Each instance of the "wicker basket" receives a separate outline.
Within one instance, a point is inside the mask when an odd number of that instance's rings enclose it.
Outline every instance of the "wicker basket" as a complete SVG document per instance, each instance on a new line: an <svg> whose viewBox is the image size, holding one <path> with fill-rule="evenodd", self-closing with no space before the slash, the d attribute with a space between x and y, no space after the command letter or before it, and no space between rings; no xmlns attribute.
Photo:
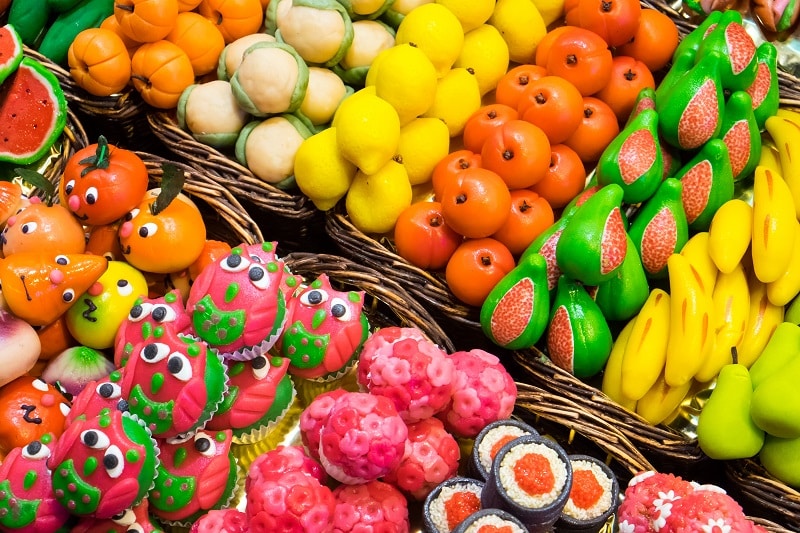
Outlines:
<svg viewBox="0 0 800 533"><path fill-rule="evenodd" d="M743 504L753 508L760 515L786 525L792 531L800 531L800 492L787 486L770 475L756 459L746 459L727 462L725 466L725 475L737 497Z"/></svg>
<svg viewBox="0 0 800 533"><path fill-rule="evenodd" d="M298 192L284 191L262 181L244 166L238 163L234 158L196 140L187 132L180 128L174 111L153 111L146 115L152 132L166 148L193 166L200 169L237 196L254 216L269 238L277 240L284 244L284 249L292 251L316 251L323 231L323 216L308 198Z"/></svg>

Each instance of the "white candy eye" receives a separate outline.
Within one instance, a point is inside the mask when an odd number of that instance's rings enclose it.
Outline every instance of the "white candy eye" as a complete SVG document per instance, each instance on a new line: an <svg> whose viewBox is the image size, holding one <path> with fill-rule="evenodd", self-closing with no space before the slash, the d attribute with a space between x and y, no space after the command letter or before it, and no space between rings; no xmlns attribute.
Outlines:
<svg viewBox="0 0 800 533"><path fill-rule="evenodd" d="M36 440L29 443L21 449L21 455L27 459L36 460L40 460L48 458L50 455L50 449L40 441Z"/></svg>
<svg viewBox="0 0 800 533"><path fill-rule="evenodd" d="M21 226L21 232L24 234L35 232L38 227L38 223L32 221L26 223Z"/></svg>
<svg viewBox="0 0 800 533"><path fill-rule="evenodd" d="M168 358L167 367L168 371L177 379L186 383L192 376L192 368L190 363L186 356L180 353L174 353Z"/></svg>
<svg viewBox="0 0 800 533"><path fill-rule="evenodd" d="M352 320L352 310L343 299L339 298L334 298L331 303L330 307L331 313L336 319L344 322Z"/></svg>
<svg viewBox="0 0 800 533"><path fill-rule="evenodd" d="M116 383L108 382L104 382L96 385L96 393L101 397L105 399L114 399L120 397L122 394L122 390L120 386Z"/></svg>
<svg viewBox="0 0 800 533"><path fill-rule="evenodd" d="M81 442L88 447L94 449L105 449L109 447L110 443L109 437L102 431L95 429L88 430L84 430L80 435Z"/></svg>
<svg viewBox="0 0 800 533"><path fill-rule="evenodd" d="M125 219L129 221L137 217L141 210L137 208L133 208L125 217Z"/></svg>
<svg viewBox="0 0 800 533"><path fill-rule="evenodd" d="M260 380L264 379L268 375L270 368L270 364L267 358L263 355L259 355L259 356L250 361L251 368L255 379Z"/></svg>
<svg viewBox="0 0 800 533"><path fill-rule="evenodd" d="M173 308L169 306L161 304L153 306L152 310L151 315L154 321L160 323L168 322L172 322L176 320L177 314Z"/></svg>
<svg viewBox="0 0 800 533"><path fill-rule="evenodd" d="M133 285L127 280L122 279L117 281L116 285L117 289L117 293L121 296L126 297L132 294L133 290Z"/></svg>
<svg viewBox="0 0 800 533"><path fill-rule="evenodd" d="M113 445L108 447L105 453L102 461L108 475L112 478L117 478L122 474L124 467L124 460L122 452L116 445Z"/></svg>
<svg viewBox="0 0 800 533"><path fill-rule="evenodd" d="M183 433L173 437L166 438L165 441L169 444L175 445L184 443L190 440L194 437L194 433Z"/></svg>
<svg viewBox="0 0 800 533"><path fill-rule="evenodd" d="M240 272L246 270L250 265L250 261L238 254L231 254L222 260L220 264L221 268L226 271L231 272Z"/></svg>
<svg viewBox="0 0 800 533"><path fill-rule="evenodd" d="M65 192L67 195L71 194L74 188L75 184L75 180L70 180L66 182L65 187Z"/></svg>
<svg viewBox="0 0 800 533"><path fill-rule="evenodd" d="M48 384L44 381L38 378L35 378L31 383L32 387L39 391L43 392L47 392L49 389Z"/></svg>
<svg viewBox="0 0 800 533"><path fill-rule="evenodd" d="M57 255L55 258L55 263L61 266L65 266L69 264L70 263L69 258L65 255L61 254L63 255Z"/></svg>
<svg viewBox="0 0 800 533"><path fill-rule="evenodd" d="M249 269L248 273L248 277L253 285L257 288L263 290L269 288L270 284L270 278L264 266L259 264L252 264Z"/></svg>
<svg viewBox="0 0 800 533"><path fill-rule="evenodd" d="M144 529L143 526L137 523L132 523L134 524L129 525L126 531L129 533L144 533Z"/></svg>
<svg viewBox="0 0 800 533"><path fill-rule="evenodd" d="M137 322L149 317L154 306L150 303L144 302L143 303L137 304L132 307L130 312L127 319L133 322Z"/></svg>
<svg viewBox="0 0 800 533"><path fill-rule="evenodd" d="M154 223L150 222L144 224L140 227L138 231L138 235L143 238L147 238L157 233L159 227Z"/></svg>
<svg viewBox="0 0 800 533"><path fill-rule="evenodd" d="M114 523L125 526L130 526L134 524L136 520L135 514L133 510L129 508L114 516L111 519Z"/></svg>
<svg viewBox="0 0 800 533"><path fill-rule="evenodd" d="M300 298L300 302L305 305L310 306L317 306L327 301L329 296L327 292L323 290L319 289L311 289L313 290L308 290L301 294Z"/></svg>
<svg viewBox="0 0 800 533"><path fill-rule="evenodd" d="M68 416L71 410L71 408L68 404L61 402L59 404L59 409L61 413L64 417Z"/></svg>
<svg viewBox="0 0 800 533"><path fill-rule="evenodd" d="M144 346L140 353L140 357L146 362L151 363L156 363L166 358L170 353L170 348L167 344L153 342L155 343L150 343Z"/></svg>
<svg viewBox="0 0 800 533"><path fill-rule="evenodd" d="M202 456L211 457L215 454L216 450L213 438L205 432L198 432L194 438L194 447Z"/></svg>
<svg viewBox="0 0 800 533"><path fill-rule="evenodd" d="M99 193L97 187L89 187L85 193L84 198L87 204L91 205L95 204L98 200Z"/></svg>
<svg viewBox="0 0 800 533"><path fill-rule="evenodd" d="M69 289L65 289L62 294L62 301L66 303L72 302L73 301L75 297L75 293L74 289L70 288Z"/></svg>

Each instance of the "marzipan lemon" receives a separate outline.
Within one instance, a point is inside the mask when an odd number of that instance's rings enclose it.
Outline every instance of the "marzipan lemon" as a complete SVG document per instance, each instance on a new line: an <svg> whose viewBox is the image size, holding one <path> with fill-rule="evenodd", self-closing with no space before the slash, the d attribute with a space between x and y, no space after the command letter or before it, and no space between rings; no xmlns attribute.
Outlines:
<svg viewBox="0 0 800 533"><path fill-rule="evenodd" d="M497 84L507 71L509 64L509 49L501 34L494 26L484 24L466 33L460 57L455 62L454 67L463 67L472 69L477 81L482 96L496 88Z"/></svg>
<svg viewBox="0 0 800 533"><path fill-rule="evenodd" d="M562 17L565 13L565 0L532 0L541 15L546 26L548 26Z"/></svg>
<svg viewBox="0 0 800 533"><path fill-rule="evenodd" d="M449 71L439 80L433 106L422 116L438 118L444 121L448 128L451 138L461 134L469 117L480 108L482 103L480 91L477 79L468 69L463 68L454 68Z"/></svg>
<svg viewBox="0 0 800 533"><path fill-rule="evenodd" d="M357 166L364 174L373 174L383 167L396 153L400 134L400 121L396 110L385 100L374 94L360 91L344 100L335 113L332 125L337 128L337 144L343 157Z"/></svg>
<svg viewBox="0 0 800 533"><path fill-rule="evenodd" d="M329 127L304 140L296 152L294 163L294 172L296 183L301 192L309 198L319 210L326 211L334 207L337 202L345 196L357 172L357 167L340 155L337 143L337 128Z"/></svg>
<svg viewBox="0 0 800 533"><path fill-rule="evenodd" d="M406 124L428 110L433 103L437 82L437 75L436 70L426 55L418 48L407 43L395 46L380 53L379 67L375 76L369 77L376 90L376 94L391 104L398 113L401 125Z"/></svg>
<svg viewBox="0 0 800 533"><path fill-rule="evenodd" d="M415 8L404 17L397 30L395 40L396 44L410 43L424 52L432 62L439 76L444 75L451 67L460 54L464 38L464 33L458 18L448 9L442 5L434 3L428 3Z"/></svg>
<svg viewBox="0 0 800 533"><path fill-rule="evenodd" d="M448 155L450 144L449 130L441 119L429 117L421 117L413 120L401 128L400 139L398 149L398 155L406 169L410 183L414 185L423 184L431 179L434 168L441 159Z"/></svg>
<svg viewBox="0 0 800 533"><path fill-rule="evenodd" d="M411 204L412 196L412 190L404 165L394 160L391 160L375 173L370 176L359 171L356 175L346 197L345 205L348 216L355 227L364 233L373 234L387 233L393 229L401 212Z"/></svg>
<svg viewBox="0 0 800 533"><path fill-rule="evenodd" d="M493 13L488 23L498 29L508 45L510 60L517 63L533 63L536 47L547 32L547 28L544 20L532 0L498 0Z"/></svg>
<svg viewBox="0 0 800 533"><path fill-rule="evenodd" d="M460 21L462 25L463 32L466 33L476 28L487 21L493 12L495 5L495 0L436 0L436 3L443 5L452 11Z"/></svg>

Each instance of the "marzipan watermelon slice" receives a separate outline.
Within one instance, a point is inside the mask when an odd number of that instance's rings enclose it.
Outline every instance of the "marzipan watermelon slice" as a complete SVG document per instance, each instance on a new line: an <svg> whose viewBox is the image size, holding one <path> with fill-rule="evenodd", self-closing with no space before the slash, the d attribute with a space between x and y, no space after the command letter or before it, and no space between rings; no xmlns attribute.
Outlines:
<svg viewBox="0 0 800 533"><path fill-rule="evenodd" d="M67 106L63 91L56 77L38 61L24 56L15 72L8 77L0 86L0 160L24 165L36 161L45 155L55 141L61 134L66 124Z"/></svg>
<svg viewBox="0 0 800 533"><path fill-rule="evenodd" d="M13 27L7 24L7 25L0 27L0 84L12 73L17 69L23 57L23 46L19 35Z"/></svg>

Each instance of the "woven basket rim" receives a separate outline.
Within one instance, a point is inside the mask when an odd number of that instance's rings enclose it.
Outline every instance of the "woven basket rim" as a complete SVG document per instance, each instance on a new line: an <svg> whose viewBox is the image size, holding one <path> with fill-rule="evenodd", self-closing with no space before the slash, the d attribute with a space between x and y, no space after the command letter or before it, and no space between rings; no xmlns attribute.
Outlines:
<svg viewBox="0 0 800 533"><path fill-rule="evenodd" d="M756 507L763 510L772 515L779 516L792 526L794 531L800 530L800 492L771 476L761 464L755 458L725 461L725 477L734 484L741 497Z"/></svg>

